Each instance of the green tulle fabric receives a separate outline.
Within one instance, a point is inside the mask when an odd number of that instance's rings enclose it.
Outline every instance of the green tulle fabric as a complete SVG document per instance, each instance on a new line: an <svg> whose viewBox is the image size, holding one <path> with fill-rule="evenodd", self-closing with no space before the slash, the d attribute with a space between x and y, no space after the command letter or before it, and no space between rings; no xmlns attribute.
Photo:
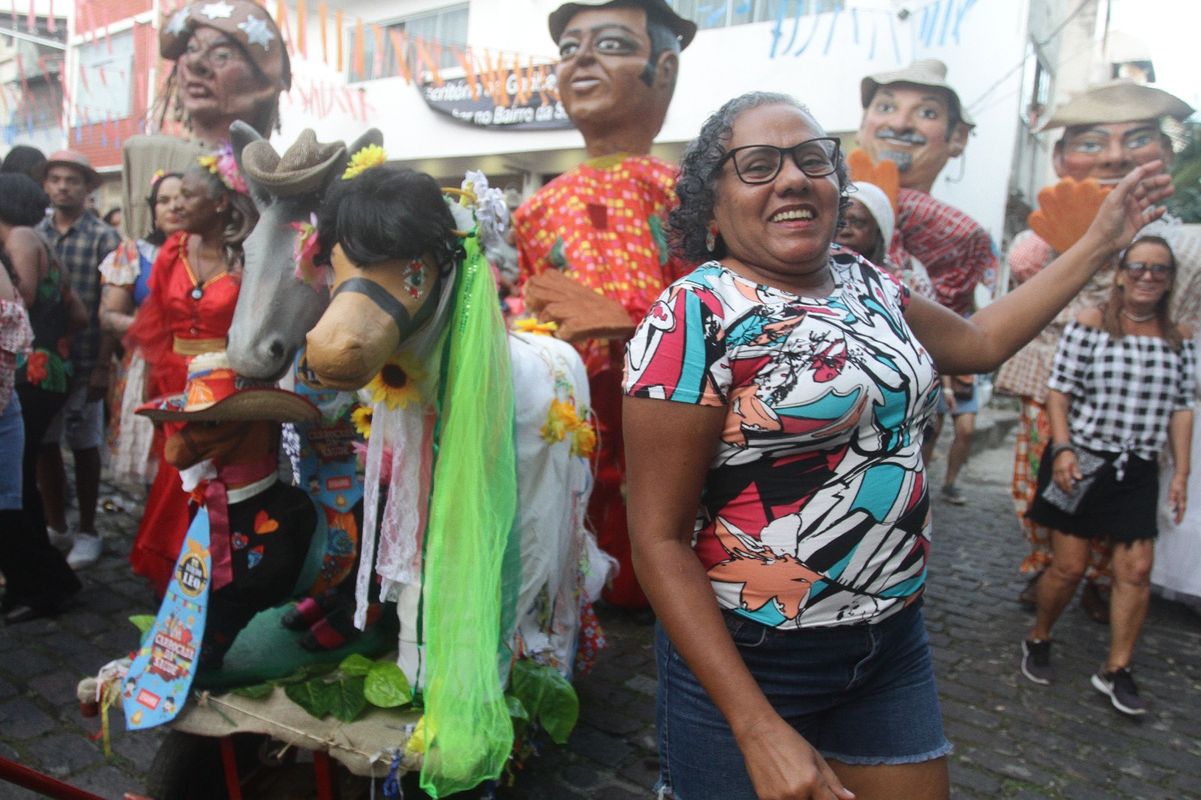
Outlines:
<svg viewBox="0 0 1201 800"><path fill-rule="evenodd" d="M465 240L466 257L458 273L442 369L435 462L423 567L422 629L429 677L425 689L425 726L427 746L420 778L422 788L435 797L444 797L498 777L512 749L513 732L498 668L498 655L504 653L505 595L509 590L504 575L515 563L509 544L516 514L517 496L513 426L513 391L507 339L497 299L497 287L474 234Z"/></svg>

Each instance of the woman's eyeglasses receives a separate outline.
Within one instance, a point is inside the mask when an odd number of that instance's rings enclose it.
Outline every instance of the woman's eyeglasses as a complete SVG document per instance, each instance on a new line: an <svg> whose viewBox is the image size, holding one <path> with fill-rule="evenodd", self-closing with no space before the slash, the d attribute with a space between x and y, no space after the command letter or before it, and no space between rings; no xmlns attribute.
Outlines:
<svg viewBox="0 0 1201 800"><path fill-rule="evenodd" d="M785 155L790 155L797 167L807 176L813 178L824 177L834 173L839 162L839 140L832 137L823 137L805 141L787 149L770 145L748 145L729 150L718 164L719 169L727 161L733 161L737 176L742 182L752 185L765 184L775 179L782 169Z"/></svg>
<svg viewBox="0 0 1201 800"><path fill-rule="evenodd" d="M1129 262L1121 265L1121 269L1125 270L1137 279L1147 274L1156 279L1162 279L1167 277L1174 269L1171 265L1166 264L1138 262Z"/></svg>

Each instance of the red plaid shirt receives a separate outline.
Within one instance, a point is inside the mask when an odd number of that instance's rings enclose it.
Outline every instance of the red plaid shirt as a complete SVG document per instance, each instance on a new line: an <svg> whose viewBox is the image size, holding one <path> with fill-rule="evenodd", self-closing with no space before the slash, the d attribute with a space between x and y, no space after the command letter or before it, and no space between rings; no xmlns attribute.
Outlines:
<svg viewBox="0 0 1201 800"><path fill-rule="evenodd" d="M973 296L977 284L982 282L991 288L995 285L998 256L992 240L982 226L965 213L923 192L901 188L898 199L899 209L896 229L889 253L897 263L903 263L906 251L920 260L926 267L941 304L962 315L970 313L974 308Z"/></svg>

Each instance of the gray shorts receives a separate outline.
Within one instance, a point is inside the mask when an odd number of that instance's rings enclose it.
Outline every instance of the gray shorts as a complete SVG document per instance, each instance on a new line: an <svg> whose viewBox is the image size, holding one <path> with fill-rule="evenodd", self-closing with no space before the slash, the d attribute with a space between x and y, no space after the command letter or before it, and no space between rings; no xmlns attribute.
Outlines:
<svg viewBox="0 0 1201 800"><path fill-rule="evenodd" d="M78 451L99 448L104 439L103 398L87 402L88 380L84 378L75 381L68 395L65 405L50 423L42 440L43 445L64 445L74 451Z"/></svg>

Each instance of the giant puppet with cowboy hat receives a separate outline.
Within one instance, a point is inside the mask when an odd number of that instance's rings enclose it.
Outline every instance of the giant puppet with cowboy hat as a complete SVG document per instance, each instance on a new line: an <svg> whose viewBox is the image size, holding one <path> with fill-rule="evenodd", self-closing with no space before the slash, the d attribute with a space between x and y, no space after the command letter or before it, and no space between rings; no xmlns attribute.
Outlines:
<svg viewBox="0 0 1201 800"><path fill-rule="evenodd" d="M156 620L130 668L123 697L129 728L151 727L173 719L182 703L168 710L161 701L166 697L184 698L198 670L219 670L236 637L258 612L282 603L314 582L326 531L307 492L277 479L280 422L313 422L321 415L316 407L299 395L237 376L222 351L195 356L189 364L186 391L146 403L137 411L153 421L183 424L166 442L164 458L183 472L185 488L193 494L193 518Z"/></svg>
<svg viewBox="0 0 1201 800"><path fill-rule="evenodd" d="M142 194L156 171L180 171L208 152L229 141L229 125L240 118L266 137L279 125L279 94L291 88L291 67L285 44L272 17L262 6L250 0L199 0L167 14L159 25L159 51L162 58L175 62L161 96L157 123L161 126L169 114L188 129L187 139L162 134L131 136L123 150L123 222L126 234L137 237L149 230L151 221Z"/></svg>
<svg viewBox="0 0 1201 800"><path fill-rule="evenodd" d="M546 185L514 212L514 225L527 306L544 319L558 324L557 336L578 346L586 364L600 436L594 463L596 478L588 516L601 547L619 560L620 570L605 595L610 602L627 607L647 606L632 569L623 493L624 465L620 416L623 347L638 321L664 288L687 271L687 265L668 254L665 219L673 204L676 167L648 154L663 124L678 76L679 54L694 38L697 25L677 15L664 0L588 0L563 4L548 16L548 28L559 50L558 91L567 114L583 136L588 160Z"/></svg>
<svg viewBox="0 0 1201 800"><path fill-rule="evenodd" d="M1187 103L1163 90L1125 80L1114 80L1092 85L1059 105L1040 131L1063 130L1053 147L1053 167L1061 182L1039 193L1039 208L1030 215L1031 229L1018 233L1008 251L1011 279L1019 284L1034 276L1081 236L1080 220L1095 211L1108 189L1135 167L1158 159L1170 167L1173 157L1171 141L1161 126L1166 119L1183 120L1195 111ZM1020 398L1021 414L1015 449L1012 495L1018 518L1031 547L1020 568L1033 576L1019 599L1033 610L1038 577L1050 564L1050 530L1024 517L1035 495L1041 457L1051 435L1045 402L1053 358L1063 330L1082 310L1104 304L1114 281L1116 262L1097 271L1083 290L1036 339L1003 365L996 378L996 389ZM1201 319L1201 225L1185 225L1167 216L1147 226L1139 235L1159 235L1170 243L1177 263L1169 315L1179 323L1197 324ZM1109 561L1110 545L1093 540L1081 602L1091 617L1102 622L1109 618L1104 593L1110 581Z"/></svg>

